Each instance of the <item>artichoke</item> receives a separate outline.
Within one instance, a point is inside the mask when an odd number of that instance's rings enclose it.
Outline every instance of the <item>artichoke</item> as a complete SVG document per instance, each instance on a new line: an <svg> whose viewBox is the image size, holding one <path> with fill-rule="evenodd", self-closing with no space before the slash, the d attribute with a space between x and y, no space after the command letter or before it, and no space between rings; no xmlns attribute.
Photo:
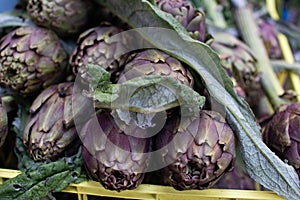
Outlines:
<svg viewBox="0 0 300 200"><path fill-rule="evenodd" d="M234 168L234 169L226 173L213 187L213 188L226 189L232 189L251 190L255 190L256 188L256 183L240 166L235 163Z"/></svg>
<svg viewBox="0 0 300 200"><path fill-rule="evenodd" d="M124 69L120 75L118 82L122 83L126 81L137 77L149 75L159 75L168 76L173 78L179 82L188 86L193 87L194 80L191 74L181 63L181 62L159 50L151 49L150 50L146 50L135 54L129 62L126 63Z"/></svg>
<svg viewBox="0 0 300 200"><path fill-rule="evenodd" d="M79 93L73 93L73 88L74 84L71 82L66 82L51 86L46 89L35 99L30 108L30 115L24 130L23 138L23 142L30 156L36 161L55 160L61 156L66 155L70 155L78 151L76 149L76 144L80 145L77 133L74 123L74 117L85 110L84 102L76 101L72 101L72 99L79 99Z"/></svg>
<svg viewBox="0 0 300 200"><path fill-rule="evenodd" d="M162 154L162 163L173 163L162 169L162 175L170 185L179 190L194 189L201 189L213 186L222 176L226 172L233 168L235 157L235 140L233 132L222 116L218 112L202 110L198 119L193 120L184 130L179 124L179 118L171 118L159 134L155 140L155 149L166 148L165 153Z"/></svg>
<svg viewBox="0 0 300 200"><path fill-rule="evenodd" d="M238 94L241 88L242 89L247 101L252 105L257 101L258 91L261 91L260 81L260 77L258 71L256 67L256 59L251 49L244 43L233 36L229 34L225 33L215 33L214 36L214 40L211 45L212 49L217 52L226 71L228 75L234 79L235 85L239 88L237 92Z"/></svg>
<svg viewBox="0 0 300 200"><path fill-rule="evenodd" d="M260 34L261 37L263 41L267 51L270 58L275 59L280 59L282 58L282 54L281 49L279 42L277 38L278 33L279 33L275 26L275 24L272 24L271 21L269 21L261 19L261 20L258 21L258 26Z"/></svg>
<svg viewBox="0 0 300 200"><path fill-rule="evenodd" d="M283 105L279 107L274 115L268 123L267 123L263 132L263 139L269 148L273 151L282 159L286 161L295 168L300 177L300 144L299 140L300 136L300 131L299 127L300 123L300 103L294 103L289 105Z"/></svg>
<svg viewBox="0 0 300 200"><path fill-rule="evenodd" d="M84 75L88 68L88 64L94 64L102 67L113 75L120 70L120 68L125 60L127 55L122 55L126 46L126 40L121 38L119 39L122 41L111 41L110 38L114 35L120 33L122 30L118 28L107 23L105 23L100 26L90 29L86 31L80 35L77 41L77 46L74 50L70 58L69 62L73 69L74 74Z"/></svg>
<svg viewBox="0 0 300 200"><path fill-rule="evenodd" d="M38 25L46 27L54 31L59 35L64 36L73 35L78 33L82 31L86 27L88 20L89 13L91 9L90 3L88 1L80 0L56 0L52 1L44 0L29 0L27 7L27 12L31 18L33 22L34 22Z"/></svg>
<svg viewBox="0 0 300 200"><path fill-rule="evenodd" d="M0 44L0 83L9 88L22 94L27 94L37 92L40 90L60 81L64 78L66 69L67 59L68 61L67 54L63 47L59 42L58 37L51 31L43 28L26 26L27 27L20 27L9 33L1 39Z"/></svg>
<svg viewBox="0 0 300 200"><path fill-rule="evenodd" d="M82 129L80 133L83 146L82 151L83 159L88 173L91 178L96 181L99 181L106 189L119 191L136 188L142 181L144 177L144 172L149 164L148 157L145 153L150 151L150 138L141 138L126 134L119 129L112 116L108 113L103 111L93 118L88 121ZM132 134L145 134L145 131L137 127L132 127Z"/></svg>
<svg viewBox="0 0 300 200"><path fill-rule="evenodd" d="M155 49L150 49L131 54L130 57L126 63L124 69L120 74L118 81L118 83L122 83L137 77L153 75L167 76L173 78L178 82L192 88L194 84L194 80L191 74L185 67L182 63L169 55L159 50ZM151 132L155 132L162 127L164 123L167 116L164 116L165 114L170 115L175 109L170 109L166 112L161 112L146 114L136 113L132 112L126 113L126 111L115 110L112 112L117 122L125 130L126 124L134 123L141 127L146 129ZM165 90L168 86L157 85L157 90L148 91L153 96L162 95L167 93L167 91L164 91L163 94L159 94L161 91ZM143 104L147 107L156 107L159 103L151 98L146 100ZM149 130L153 127L153 131ZM118 118L123 120L117 120ZM137 99L131 101L136 101ZM127 117L123 116L127 115Z"/></svg>
<svg viewBox="0 0 300 200"><path fill-rule="evenodd" d="M8 119L6 110L2 105L1 103L0 106L0 147L2 146L4 142L8 132Z"/></svg>
<svg viewBox="0 0 300 200"><path fill-rule="evenodd" d="M200 41L205 41L206 35L205 14L201 11L194 8L192 4L189 0L155 0L155 1L160 9L168 13L169 13L181 23L183 27L185 27L188 32L190 33L191 37Z"/></svg>

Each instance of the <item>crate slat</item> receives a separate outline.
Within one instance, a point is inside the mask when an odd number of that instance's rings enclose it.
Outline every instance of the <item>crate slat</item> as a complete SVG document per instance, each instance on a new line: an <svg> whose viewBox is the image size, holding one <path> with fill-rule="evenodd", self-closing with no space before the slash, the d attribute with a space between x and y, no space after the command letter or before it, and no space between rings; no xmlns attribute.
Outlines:
<svg viewBox="0 0 300 200"><path fill-rule="evenodd" d="M164 186L144 184L140 185L137 189L133 190L129 190L121 192L107 190L97 182L93 181L85 181L78 184L72 184L61 192L64 192L78 194L78 200L87 200L87 195L102 196L119 198L130 199L158 200L221 200L284 200L284 198L279 196L273 192L267 191L246 190L212 189L198 190L178 191L168 186ZM0 169L0 179L9 179L14 177L22 173L18 170L4 169Z"/></svg>

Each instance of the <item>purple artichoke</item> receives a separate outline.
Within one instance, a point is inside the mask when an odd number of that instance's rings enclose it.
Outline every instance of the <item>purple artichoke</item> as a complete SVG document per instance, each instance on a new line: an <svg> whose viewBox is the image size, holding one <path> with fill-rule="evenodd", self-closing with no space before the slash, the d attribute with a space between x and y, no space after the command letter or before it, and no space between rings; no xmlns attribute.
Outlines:
<svg viewBox="0 0 300 200"><path fill-rule="evenodd" d="M287 161L291 165L295 168L300 177L300 131L299 127L300 123L300 103L292 103L294 104L280 106L272 118L267 124L263 132L263 139L269 148L273 151L282 159Z"/></svg>
<svg viewBox="0 0 300 200"><path fill-rule="evenodd" d="M67 61L68 59L67 54L62 45L60 44L59 39L54 32L43 28L26 26L28 27L20 27L9 33L0 40L0 83L9 88L13 89L13 90L22 94L27 94L40 91L40 90L60 81L65 77Z"/></svg>
<svg viewBox="0 0 300 200"><path fill-rule="evenodd" d="M74 93L73 95L73 82L66 82L51 86L43 91L34 101L30 108L30 115L24 131L23 142L30 156L36 161L55 160L64 155L70 155L76 152L76 146L79 146L79 141L76 129L74 123L74 117L85 110L84 102L76 101L72 101L72 98L79 99L80 94Z"/></svg>
<svg viewBox="0 0 300 200"><path fill-rule="evenodd" d="M131 133L134 135L128 135L119 129L112 116L106 112L101 112L95 117L89 120L82 129L80 134L83 146L82 150L83 158L88 174L92 179L100 182L106 189L119 191L137 188L144 178L144 173L149 163L148 157L145 153L150 151L150 138L142 138L134 137L137 135L146 134L144 130L137 127L132 127Z"/></svg>
<svg viewBox="0 0 300 200"><path fill-rule="evenodd" d="M123 51L125 53L126 39L122 38L118 41L110 41L111 37L121 32L122 30L116 27L109 24L101 24L103 25L88 30L80 35L77 41L77 46L74 50L69 60L69 62L73 69L74 74L82 75L87 72L88 68L88 64L92 64L97 65L102 67L113 75L118 72L126 59L126 55L122 55Z"/></svg>
<svg viewBox="0 0 300 200"><path fill-rule="evenodd" d="M213 186L222 176L226 172L232 169L235 158L235 140L233 132L225 120L219 113L212 111L201 111L199 118L196 119L191 122L186 129L182 129L179 124L179 118L171 118L163 129L156 138L155 143L156 149L167 147L164 154L162 156L162 163L168 163L171 161L173 163L162 169L162 175L170 185L179 190L192 189L201 189Z"/></svg>
<svg viewBox="0 0 300 200"><path fill-rule="evenodd" d="M213 188L224 189L232 189L251 190L255 190L256 188L256 183L240 166L235 163L233 170L230 171L225 174L213 187Z"/></svg>
<svg viewBox="0 0 300 200"><path fill-rule="evenodd" d="M155 1L160 9L168 13L169 13L181 23L191 35L193 38L203 42L204 40L205 42L206 34L205 15L202 11L198 10L195 9L192 4L189 0L155 0Z"/></svg>
<svg viewBox="0 0 300 200"><path fill-rule="evenodd" d="M124 69L120 75L118 82L122 83L126 81L137 77L149 75L159 75L168 76L173 78L179 82L188 86L193 87L194 80L191 74L181 62L159 50L151 49L150 50L146 50L138 53L134 55L130 61L126 63Z"/></svg>
<svg viewBox="0 0 300 200"><path fill-rule="evenodd" d="M254 106L257 101L258 93L261 91L260 78L258 71L256 67L256 59L251 49L244 43L233 36L229 34L225 33L215 33L214 36L214 40L211 46L218 54L224 67L228 74L232 79L237 92L239 95L245 97L249 104Z"/></svg>
<svg viewBox="0 0 300 200"><path fill-rule="evenodd" d="M260 34L265 46L267 51L270 58L275 59L280 59L282 58L282 54L281 49L279 42L277 38L278 33L279 33L275 26L275 24L273 24L269 21L265 20L263 20L262 19L258 21L258 26Z"/></svg>
<svg viewBox="0 0 300 200"><path fill-rule="evenodd" d="M54 31L61 36L65 36L77 34L85 28L88 22L89 12L91 11L91 7L90 2L82 0L56 0L52 1L42 0L29 0L27 7L27 12L33 21L38 25L46 27Z"/></svg>

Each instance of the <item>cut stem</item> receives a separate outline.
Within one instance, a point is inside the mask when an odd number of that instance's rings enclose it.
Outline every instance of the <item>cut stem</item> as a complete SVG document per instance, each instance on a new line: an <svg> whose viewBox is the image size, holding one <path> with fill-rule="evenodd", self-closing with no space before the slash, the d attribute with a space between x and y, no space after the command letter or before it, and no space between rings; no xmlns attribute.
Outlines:
<svg viewBox="0 0 300 200"><path fill-rule="evenodd" d="M227 24L222 12L222 11L219 5L217 4L215 0L203 0L202 2L206 10L207 15L212 21L214 25L220 28L226 28L227 26Z"/></svg>
<svg viewBox="0 0 300 200"><path fill-rule="evenodd" d="M288 70L293 71L295 73L300 73L300 63L290 63L284 60L271 60L271 64L272 66L276 73L277 72Z"/></svg>

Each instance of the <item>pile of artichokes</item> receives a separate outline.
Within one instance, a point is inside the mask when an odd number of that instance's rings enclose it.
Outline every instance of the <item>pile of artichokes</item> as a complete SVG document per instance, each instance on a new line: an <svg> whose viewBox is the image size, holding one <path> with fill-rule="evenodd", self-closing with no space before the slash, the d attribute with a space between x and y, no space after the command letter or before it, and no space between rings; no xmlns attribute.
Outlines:
<svg viewBox="0 0 300 200"><path fill-rule="evenodd" d="M131 45L138 40L134 37L126 37L121 34L135 27L139 22L146 27L143 16L133 17L132 22L125 20L123 14L115 13L118 8L113 6L117 2L73 0L29 0L21 2L24 6L19 12L30 22L4 30L0 42L0 86L5 91L1 96L13 96L19 107L28 104L28 116L25 121L21 137L26 154L36 163L50 163L74 155L79 151L88 178L100 182L106 189L120 191L134 189L144 182L155 182L164 185L169 185L178 190L199 189L218 187L253 189L256 182L249 177L242 164L237 164L237 154L246 149L238 132L242 129L233 119L235 114L230 115L230 107L224 106L217 95L208 83L210 79L191 66L195 62L179 56L185 49L177 50L178 54L161 48L154 42L146 49L130 49ZM264 117L265 113L258 112L259 104L268 96L262 87L257 55L243 40L227 32L215 31L208 25L205 13L206 9L195 5L193 0L157 0L140 3L146 10L152 8L161 19L167 19L163 27L173 23L176 30L183 34L187 41L193 41L211 53L195 52L222 67L217 72L221 78L218 83L232 95L249 116L255 118L251 109L258 115L251 125L259 127L255 120ZM263 133L263 141L283 160L287 160L300 176L299 138L299 104L284 104L267 124ZM261 36L268 53L277 59L282 57L275 32L267 21L260 20L259 25ZM0 146L4 143L7 134L12 134L8 127L16 124L8 120L5 102L0 102ZM234 179L240 179L242 186L236 186ZM199 102L193 105L187 105L182 102ZM121 97L129 102L114 101ZM169 38L165 38L169 43L176 42ZM135 7L128 1L128 7ZM214 67L207 71L214 73ZM167 80L162 83L156 80ZM262 137L257 133L255 137Z"/></svg>

